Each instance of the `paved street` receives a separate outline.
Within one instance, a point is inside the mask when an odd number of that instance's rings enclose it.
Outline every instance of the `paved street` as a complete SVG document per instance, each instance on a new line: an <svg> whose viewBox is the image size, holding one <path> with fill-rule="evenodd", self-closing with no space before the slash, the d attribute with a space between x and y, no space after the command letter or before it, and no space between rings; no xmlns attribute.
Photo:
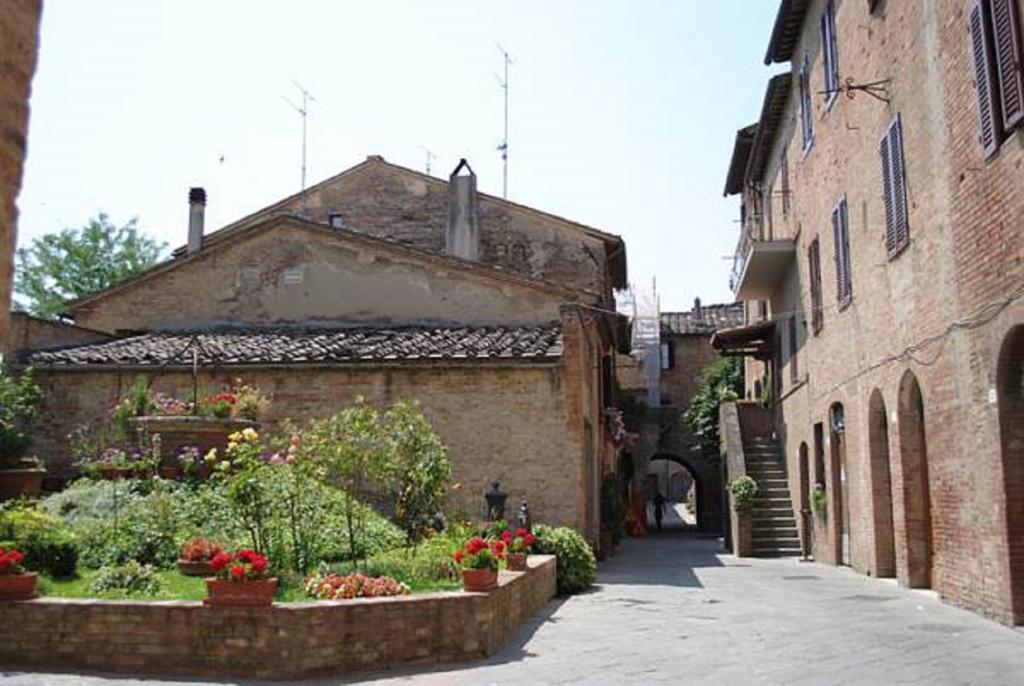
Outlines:
<svg viewBox="0 0 1024 686"><path fill-rule="evenodd" d="M670 534L641 540L627 540L616 557L602 566L596 591L553 603L512 637L501 653L479 663L424 672L400 671L348 680L310 682L317 684L435 685L592 684L676 683L695 684L1019 684L1024 683L1024 634L942 604L926 593L910 591L847 571L789 560L740 560L717 554L718 541ZM0 685L154 686L182 682L55 675L4 674Z"/></svg>

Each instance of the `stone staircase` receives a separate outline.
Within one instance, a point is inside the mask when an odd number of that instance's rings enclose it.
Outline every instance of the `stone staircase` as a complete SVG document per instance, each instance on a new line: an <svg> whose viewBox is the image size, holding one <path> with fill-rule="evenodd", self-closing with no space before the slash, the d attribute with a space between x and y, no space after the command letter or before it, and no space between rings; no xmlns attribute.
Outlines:
<svg viewBox="0 0 1024 686"><path fill-rule="evenodd" d="M775 439L767 437L754 437L744 442L745 467L747 474L757 482L758 491L752 511L752 525L751 540L753 557L776 557L799 556L803 553L790 496L782 454Z"/></svg>

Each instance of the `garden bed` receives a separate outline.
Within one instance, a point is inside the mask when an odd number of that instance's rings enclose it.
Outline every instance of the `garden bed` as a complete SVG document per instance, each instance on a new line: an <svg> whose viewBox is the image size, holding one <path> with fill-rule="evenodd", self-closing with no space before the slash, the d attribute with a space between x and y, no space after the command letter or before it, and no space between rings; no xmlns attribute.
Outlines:
<svg viewBox="0 0 1024 686"><path fill-rule="evenodd" d="M555 595L556 567L554 556L530 556L528 573L501 572L498 588L486 593L436 593L384 598L278 603L269 608L212 608L193 601L135 601L41 598L29 601L0 603L0 664L31 669L61 669L211 677L244 677L288 680L362 670L381 669L403 664L465 661L492 654L521 622L535 612Z"/></svg>

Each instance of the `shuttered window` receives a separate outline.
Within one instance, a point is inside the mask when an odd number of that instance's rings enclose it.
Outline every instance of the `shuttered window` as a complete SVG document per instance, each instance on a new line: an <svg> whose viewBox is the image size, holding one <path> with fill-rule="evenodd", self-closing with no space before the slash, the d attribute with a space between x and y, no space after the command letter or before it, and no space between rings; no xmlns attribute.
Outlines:
<svg viewBox="0 0 1024 686"><path fill-rule="evenodd" d="M782 152L780 161L781 177L782 213L784 217L788 216L790 209L790 190L789 175L788 148L784 147Z"/></svg>
<svg viewBox="0 0 1024 686"><path fill-rule="evenodd" d="M809 284L810 288L812 331L816 335L822 330L823 322L820 259L820 246L819 239L815 238L809 246L808 251Z"/></svg>
<svg viewBox="0 0 1024 686"><path fill-rule="evenodd" d="M832 215L832 221L834 241L834 255L837 285L837 299L842 307L852 298L852 286L851 263L849 243L848 217L847 202L845 196L835 208Z"/></svg>
<svg viewBox="0 0 1024 686"><path fill-rule="evenodd" d="M969 18L973 62L978 101L979 129L979 137L985 158L991 157L998 149L1004 137L1000 105L997 98L997 88L992 51L991 25L987 0L973 0L971 7Z"/></svg>
<svg viewBox="0 0 1024 686"><path fill-rule="evenodd" d="M833 0L828 0L820 22L825 91L824 95L826 102L831 103L837 95L839 86L838 52L835 25L835 13Z"/></svg>
<svg viewBox="0 0 1024 686"><path fill-rule="evenodd" d="M803 139L803 149L806 150L810 148L813 143L813 115L811 101L809 78L809 58L804 54L801 64L799 75L799 85L801 109L801 127Z"/></svg>
<svg viewBox="0 0 1024 686"><path fill-rule="evenodd" d="M906 184L906 177L901 120L897 113L879 144L883 197L885 208L885 239L887 251L891 259L899 254L909 242L909 229Z"/></svg>
<svg viewBox="0 0 1024 686"><path fill-rule="evenodd" d="M1008 131L1024 120L1024 71L1022 73L1020 27L1016 0L991 0L992 33L996 71L998 79L1003 126Z"/></svg>

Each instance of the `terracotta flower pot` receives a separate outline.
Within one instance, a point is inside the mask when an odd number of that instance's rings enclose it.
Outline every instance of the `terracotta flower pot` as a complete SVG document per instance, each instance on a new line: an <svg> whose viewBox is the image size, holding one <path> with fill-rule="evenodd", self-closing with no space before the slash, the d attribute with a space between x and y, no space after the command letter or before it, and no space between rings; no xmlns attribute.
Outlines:
<svg viewBox="0 0 1024 686"><path fill-rule="evenodd" d="M184 471L182 467L178 466L160 466L158 472L161 478L169 480L181 480Z"/></svg>
<svg viewBox="0 0 1024 686"><path fill-rule="evenodd" d="M37 496L41 491L42 482L47 470L39 468L28 468L24 469L0 469L0 500L15 499L24 496Z"/></svg>
<svg viewBox="0 0 1024 686"><path fill-rule="evenodd" d="M507 567L509 571L522 572L527 571L527 553L509 553L507 556Z"/></svg>
<svg viewBox="0 0 1024 686"><path fill-rule="evenodd" d="M121 480L133 478L134 474L133 470L128 468L122 468L108 467L106 468L101 468L100 473L103 479L108 480Z"/></svg>
<svg viewBox="0 0 1024 686"><path fill-rule="evenodd" d="M178 564L178 569L183 575L192 576L203 576L210 577L213 573L210 560L191 560L179 559Z"/></svg>
<svg viewBox="0 0 1024 686"><path fill-rule="evenodd" d="M277 578L239 582L235 582L222 579L211 578L206 580L207 590L207 597L203 600L203 604L215 606L258 607L269 607L273 602L273 597L277 588Z"/></svg>
<svg viewBox="0 0 1024 686"><path fill-rule="evenodd" d="M478 592L487 591L497 587L498 571L490 569L462 569L463 581L463 587L466 592Z"/></svg>
<svg viewBox="0 0 1024 686"><path fill-rule="evenodd" d="M33 572L21 574L8 574L0 575L0 601L7 600L27 600L36 597L37 573Z"/></svg>

